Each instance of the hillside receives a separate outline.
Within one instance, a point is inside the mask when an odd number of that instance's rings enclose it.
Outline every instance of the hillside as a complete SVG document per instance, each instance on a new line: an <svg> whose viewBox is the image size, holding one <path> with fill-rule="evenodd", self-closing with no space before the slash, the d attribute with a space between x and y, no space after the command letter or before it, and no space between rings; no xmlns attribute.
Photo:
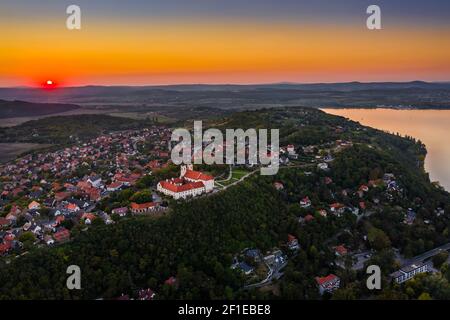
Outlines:
<svg viewBox="0 0 450 320"><path fill-rule="evenodd" d="M142 217L118 219L114 225L96 225L84 233L81 226L74 226L71 230L74 241L55 248L35 249L28 254L3 265L0 275L0 299L78 299L115 298L126 292L134 297L138 289L151 287L157 294L157 299L248 299L276 297L287 299L320 299L313 278L331 273L337 274L342 280L342 288L335 293L337 297L360 298L367 297L368 293L364 291L365 273L342 269L334 263L336 258L333 247L342 244L351 250L372 250L374 256L367 262L382 265L384 280L397 267L392 258L393 247L408 258L448 241L450 194L433 186L419 164L425 152L424 146L413 139L390 135L317 110L295 108L255 111L238 113L210 122L234 128L243 125L261 127L269 122L273 126L282 126L282 142L306 146L314 143L324 148L338 140L353 140L353 146L336 153L329 171L320 170L314 165L307 171L298 167L283 167L276 176L255 176L222 192L185 202L170 203L171 213L160 218ZM281 248L290 258L284 277L277 282L273 291L241 290L245 280L242 274L230 268L234 256L246 248L259 248L263 253L276 247ZM65 269L68 264L77 264L83 271L83 289L70 291L65 288ZM318 211L328 209L331 203L341 202L350 208L358 207L362 201L368 206L360 215L347 211L339 215L330 213L324 217ZM296 256L287 251L286 242L288 233L298 238L300 249ZM394 177L400 191L390 192L382 181L386 173ZM404 214L410 208L418 213L414 224L404 224ZM360 184L379 183L361 196L357 195ZM166 286L163 281L174 275L179 283L176 287ZM311 207L301 208L299 202L305 195L311 199ZM108 211L115 200L105 198L100 209ZM126 203L137 189L119 193ZM369 293L377 297L390 292L391 288L386 285L381 292ZM446 293L429 289L433 297L445 297ZM447 214L439 216L435 215L436 208L444 208ZM283 190L274 189L274 182L283 182ZM307 223L303 222L307 215L313 217ZM450 288L447 281L442 286Z"/></svg>
<svg viewBox="0 0 450 320"><path fill-rule="evenodd" d="M13 101L0 100L0 119L4 118L27 117L48 115L58 113L74 110L80 108L79 106L72 104L45 103L35 103L15 100Z"/></svg>
<svg viewBox="0 0 450 320"><path fill-rule="evenodd" d="M116 131L134 129L138 129L150 124L152 120L140 120L104 115L74 115L72 116L62 116L50 117L26 122L17 126L6 128L0 128L0 140L3 142L20 142L41 143L64 144L94 137L104 132Z"/></svg>

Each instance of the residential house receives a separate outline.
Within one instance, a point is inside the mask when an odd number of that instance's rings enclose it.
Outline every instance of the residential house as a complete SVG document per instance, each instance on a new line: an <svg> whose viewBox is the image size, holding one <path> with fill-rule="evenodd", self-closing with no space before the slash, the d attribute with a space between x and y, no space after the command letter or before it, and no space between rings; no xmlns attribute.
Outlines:
<svg viewBox="0 0 450 320"><path fill-rule="evenodd" d="M118 181L112 183L107 186L107 191L114 192L119 190L123 187L123 183Z"/></svg>
<svg viewBox="0 0 450 320"><path fill-rule="evenodd" d="M54 232L53 238L54 236L55 241L60 243L63 242L64 242L70 239L70 231L67 229L63 228L59 228L55 234Z"/></svg>
<svg viewBox="0 0 450 320"><path fill-rule="evenodd" d="M125 217L128 212L128 208L126 207L120 207L122 208L118 208L112 209L111 213L114 214L116 214L120 216L121 217Z"/></svg>
<svg viewBox="0 0 450 320"><path fill-rule="evenodd" d="M132 202L130 206L131 208L131 212L134 214L142 213L146 213L157 210L158 204L153 202L144 203L140 204Z"/></svg>
<svg viewBox="0 0 450 320"><path fill-rule="evenodd" d="M288 236L288 240L287 244L289 249L293 251L295 251L299 250L300 246L298 242L298 239L294 236L290 234Z"/></svg>
<svg viewBox="0 0 450 320"><path fill-rule="evenodd" d="M319 289L320 294L322 295L326 292L331 293L340 288L340 278L333 274L331 274L324 277L316 277L315 279Z"/></svg>
<svg viewBox="0 0 450 320"><path fill-rule="evenodd" d="M311 201L307 195L306 197L305 197L301 200L300 201L300 206L305 209L310 207L311 205Z"/></svg>
<svg viewBox="0 0 450 320"><path fill-rule="evenodd" d="M156 294L149 288L147 289L143 289L139 291L138 296L138 300L153 300Z"/></svg>
<svg viewBox="0 0 450 320"><path fill-rule="evenodd" d="M279 191L284 189L284 185L280 182L274 182L274 185L275 189Z"/></svg>
<svg viewBox="0 0 450 320"><path fill-rule="evenodd" d="M345 211L345 206L343 204L339 203L334 203L330 205L330 209L332 213L339 215L343 214Z"/></svg>
<svg viewBox="0 0 450 320"><path fill-rule="evenodd" d="M41 208L39 207L41 207L39 203L35 201L33 201L28 205L28 209L31 210L37 210Z"/></svg>
<svg viewBox="0 0 450 320"><path fill-rule="evenodd" d="M336 256L342 257L343 256L344 256L348 254L348 250L344 245L340 245L335 247L334 248Z"/></svg>

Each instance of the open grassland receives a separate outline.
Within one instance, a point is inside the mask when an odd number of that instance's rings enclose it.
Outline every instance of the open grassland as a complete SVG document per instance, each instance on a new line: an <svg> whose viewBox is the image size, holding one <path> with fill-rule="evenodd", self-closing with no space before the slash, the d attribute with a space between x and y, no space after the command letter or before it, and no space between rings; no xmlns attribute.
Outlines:
<svg viewBox="0 0 450 320"><path fill-rule="evenodd" d="M45 148L50 146L52 145L47 144L25 143L0 143L0 162L5 162L11 160L24 153L33 150Z"/></svg>

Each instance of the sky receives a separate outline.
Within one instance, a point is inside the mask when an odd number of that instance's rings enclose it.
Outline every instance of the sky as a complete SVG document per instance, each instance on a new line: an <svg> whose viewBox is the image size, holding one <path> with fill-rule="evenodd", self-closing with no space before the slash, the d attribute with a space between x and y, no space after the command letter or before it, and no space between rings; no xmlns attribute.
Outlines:
<svg viewBox="0 0 450 320"><path fill-rule="evenodd" d="M315 82L378 81L450 81L450 1L446 0L310 0L130 0L124 1L88 0L27 0L0 0L0 86L39 86L49 80L61 86L100 85L140 85L194 83L262 83L288 82L311 83ZM381 7L382 30L368 30L366 26L366 9L372 3ZM81 7L81 30L67 30L66 25L66 9L71 3Z"/></svg>

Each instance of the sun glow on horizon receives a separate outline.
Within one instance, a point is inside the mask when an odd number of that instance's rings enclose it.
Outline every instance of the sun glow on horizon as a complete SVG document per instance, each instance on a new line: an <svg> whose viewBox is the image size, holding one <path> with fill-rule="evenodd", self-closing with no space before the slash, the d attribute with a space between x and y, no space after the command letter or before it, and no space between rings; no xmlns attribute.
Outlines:
<svg viewBox="0 0 450 320"><path fill-rule="evenodd" d="M419 79L426 81L446 81L450 72L450 40L450 28L435 29L431 28L413 29L399 26L382 32L373 32L347 25L341 25L331 28L327 25L301 25L278 22L271 25L249 21L230 23L207 21L182 24L174 21L136 22L127 24L98 22L79 32L71 33L62 28L55 28L59 23L50 21L36 26L31 34L28 27L21 25L5 36L0 46L0 58L11 63L0 65L0 84L13 82L22 85L33 83L47 88L95 84L114 85L139 85L193 83L266 83L286 81L308 83L314 82L379 81L406 81Z"/></svg>

